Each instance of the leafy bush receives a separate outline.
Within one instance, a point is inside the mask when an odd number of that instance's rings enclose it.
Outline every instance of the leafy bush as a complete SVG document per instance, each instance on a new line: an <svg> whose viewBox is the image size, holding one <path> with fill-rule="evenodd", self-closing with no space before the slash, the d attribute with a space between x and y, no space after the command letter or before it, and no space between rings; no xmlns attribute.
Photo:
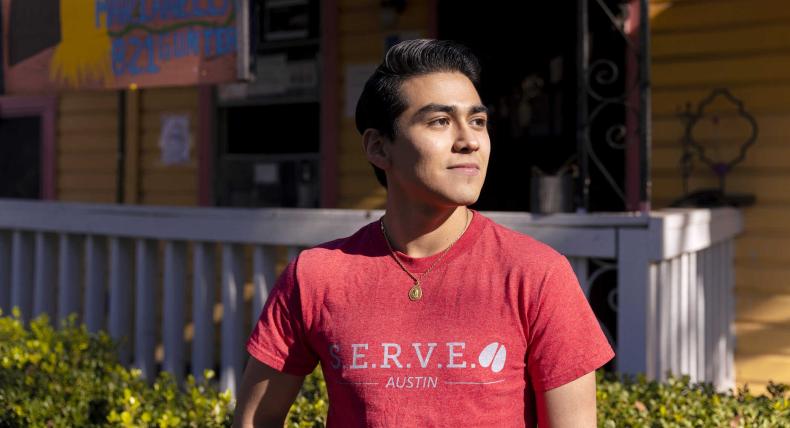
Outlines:
<svg viewBox="0 0 790 428"><path fill-rule="evenodd" d="M199 383L190 377L181 389L169 375L163 374L150 385L141 378L138 370L124 368L117 361L115 344L105 333L91 334L71 318L58 329L53 329L45 316L32 321L27 329L16 313L13 317L0 317L0 428L23 427L230 427L232 416L230 393L218 393L209 383L214 374L207 372L207 380ZM597 394L599 427L790 427L790 399L787 386L770 383L768 395L754 396L745 388L734 393L716 393L711 384L692 384L688 377L672 378L662 383L647 380L642 377L621 379L599 373ZM316 428L325 426L328 403L324 378L318 369L306 379L301 392L292 406L286 422L287 428Z"/></svg>
<svg viewBox="0 0 790 428"><path fill-rule="evenodd" d="M27 329L16 312L13 317L0 317L0 427L89 427L110 426L135 427L230 427L232 414L230 393L217 393L206 381L198 383L190 376L182 390L168 374L163 374L150 385L140 375L139 370L125 368L117 362L115 343L104 333L91 334L82 326L77 326L74 318L70 318L58 329L53 329L46 317L40 317L30 323ZM214 375L208 371L205 376L209 379Z"/></svg>
<svg viewBox="0 0 790 428"><path fill-rule="evenodd" d="M325 381L319 367L312 374L306 377L301 390L291 408L285 424L286 428L320 428L325 426L326 422L328 407L328 401Z"/></svg>
<svg viewBox="0 0 790 428"><path fill-rule="evenodd" d="M620 379L599 374L597 395L599 426L607 428L622 427L729 427L733 428L746 427L790 427L790 399L787 395L788 386L769 382L768 395L755 396L750 393L748 388L740 389L735 393L717 393L711 384L704 383L692 384L687 376L681 377L671 377L665 382L648 381L643 377Z"/></svg>

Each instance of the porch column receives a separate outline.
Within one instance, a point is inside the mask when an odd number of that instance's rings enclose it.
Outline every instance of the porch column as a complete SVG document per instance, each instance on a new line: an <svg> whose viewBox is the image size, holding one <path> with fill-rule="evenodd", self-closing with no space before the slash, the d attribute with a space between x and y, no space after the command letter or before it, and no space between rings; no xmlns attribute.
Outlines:
<svg viewBox="0 0 790 428"><path fill-rule="evenodd" d="M652 346L648 340L648 326L655 324L649 321L655 319L655 282L651 281L648 245L649 235L647 229L619 229L618 234L618 296L616 370L622 373L633 374L649 372L648 361L650 357L648 347Z"/></svg>

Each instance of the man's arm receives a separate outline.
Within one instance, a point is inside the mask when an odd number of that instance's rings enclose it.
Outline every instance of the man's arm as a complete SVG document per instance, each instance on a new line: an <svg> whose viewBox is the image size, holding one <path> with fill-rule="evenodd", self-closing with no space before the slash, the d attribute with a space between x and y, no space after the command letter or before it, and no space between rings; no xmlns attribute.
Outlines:
<svg viewBox="0 0 790 428"><path fill-rule="evenodd" d="M597 422L596 415L596 383L595 372L593 371L577 379L559 387L535 395L538 415L538 424L540 428L569 428L596 427Z"/></svg>
<svg viewBox="0 0 790 428"><path fill-rule="evenodd" d="M305 378L280 372L260 362L254 358L249 358L243 377L237 401L233 426L237 428L263 428L273 427L282 428L291 405L294 401Z"/></svg>

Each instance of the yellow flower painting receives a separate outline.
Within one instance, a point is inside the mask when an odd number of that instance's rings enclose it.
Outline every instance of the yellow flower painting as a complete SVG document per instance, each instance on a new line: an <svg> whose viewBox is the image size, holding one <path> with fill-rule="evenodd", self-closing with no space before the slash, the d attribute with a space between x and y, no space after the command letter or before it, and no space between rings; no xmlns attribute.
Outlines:
<svg viewBox="0 0 790 428"><path fill-rule="evenodd" d="M50 66L50 79L70 87L77 87L88 81L98 81L107 83L113 79L111 60L111 40L107 30L106 15L96 18L95 0L61 0L60 6L61 40L56 47Z"/></svg>

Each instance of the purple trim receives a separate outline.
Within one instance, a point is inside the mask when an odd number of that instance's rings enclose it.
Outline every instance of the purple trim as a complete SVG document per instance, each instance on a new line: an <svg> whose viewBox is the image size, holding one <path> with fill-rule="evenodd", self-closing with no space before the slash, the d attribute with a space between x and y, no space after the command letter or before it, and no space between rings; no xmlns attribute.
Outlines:
<svg viewBox="0 0 790 428"><path fill-rule="evenodd" d="M625 117L626 133L625 158L625 187L626 211L640 211L640 155L638 110L630 114L626 113ZM637 88L636 83L639 78L639 63L634 50L640 49L640 0L630 0L629 5L629 18L626 22L626 32L633 46L625 46L625 88ZM633 106L639 106L639 91L633 90L628 95L627 102Z"/></svg>
<svg viewBox="0 0 790 428"><path fill-rule="evenodd" d="M338 196L338 184L339 114L340 110L338 92L339 80L338 25L339 17L337 0L323 0L321 4L321 44L322 68L320 116L321 138L321 207L330 208L336 207Z"/></svg>
<svg viewBox="0 0 790 428"><path fill-rule="evenodd" d="M209 85L201 85L198 87L199 95L199 120L197 156L198 156L198 205L203 206L212 206L213 202L211 198L212 194L213 162L212 141L213 143L213 115L214 109L213 90L213 86Z"/></svg>
<svg viewBox="0 0 790 428"><path fill-rule="evenodd" d="M41 172L42 176L40 194L41 199L48 200L54 200L56 195L55 179L56 175L55 166L55 137L57 98L53 96L1 96L0 101L0 117L41 116Z"/></svg>

